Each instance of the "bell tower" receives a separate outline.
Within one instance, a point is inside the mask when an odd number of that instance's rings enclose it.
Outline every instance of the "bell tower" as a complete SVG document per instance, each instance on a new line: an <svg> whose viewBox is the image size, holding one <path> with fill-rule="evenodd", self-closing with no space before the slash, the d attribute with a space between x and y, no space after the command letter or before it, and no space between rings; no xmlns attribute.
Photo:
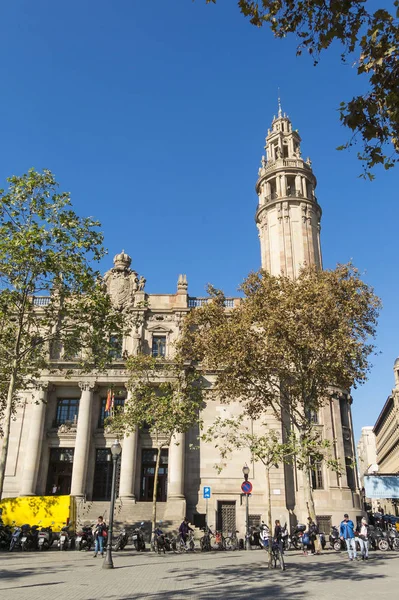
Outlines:
<svg viewBox="0 0 399 600"><path fill-rule="evenodd" d="M301 139L297 130L293 130L290 118L282 111L279 99L278 108L278 116L273 118L272 126L268 131L265 148L267 156L262 156L256 187L259 203L255 218L259 233L261 249L261 267L274 275L284 275L295 278L303 265L314 265L318 268L322 269L322 261L320 243L320 229L321 209L315 196L316 180L311 167L310 159L303 160L300 147Z"/></svg>

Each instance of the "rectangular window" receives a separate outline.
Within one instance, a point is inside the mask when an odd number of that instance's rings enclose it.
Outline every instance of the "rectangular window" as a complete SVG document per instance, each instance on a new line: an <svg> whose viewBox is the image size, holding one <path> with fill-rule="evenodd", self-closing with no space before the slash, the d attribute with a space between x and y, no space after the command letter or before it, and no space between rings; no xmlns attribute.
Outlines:
<svg viewBox="0 0 399 600"><path fill-rule="evenodd" d="M346 457L345 460L346 471L348 487L353 490L355 490L356 489L355 478L354 470L355 466L353 463L352 459L350 457Z"/></svg>
<svg viewBox="0 0 399 600"><path fill-rule="evenodd" d="M153 336L152 345L152 356L155 357L163 357L163 359L166 355L166 336Z"/></svg>
<svg viewBox="0 0 399 600"><path fill-rule="evenodd" d="M105 413L106 399L107 398L101 398L100 412L98 426L100 429L104 428L104 422L106 417L110 416L111 415ZM113 403L113 405L114 411L123 409L125 401L125 397L115 397Z"/></svg>
<svg viewBox="0 0 399 600"><path fill-rule="evenodd" d="M323 483L322 462L312 461L311 472L312 489L323 489Z"/></svg>
<svg viewBox="0 0 399 600"><path fill-rule="evenodd" d="M319 533L323 533L327 536L329 536L331 532L332 523L331 518L331 516L327 516L323 515L325 516L317 516L316 519L317 524L319 528Z"/></svg>
<svg viewBox="0 0 399 600"><path fill-rule="evenodd" d="M248 516L249 526L250 530L252 527L259 527L261 524L261 515L257 514L249 514Z"/></svg>
<svg viewBox="0 0 399 600"><path fill-rule="evenodd" d="M77 422L79 407L79 399L57 399L57 405L55 426L57 426L68 423L72 424Z"/></svg>
<svg viewBox="0 0 399 600"><path fill-rule="evenodd" d="M340 410L341 422L342 426L346 427L350 427L349 416L349 405L346 399L341 397L339 401L340 405Z"/></svg>
<svg viewBox="0 0 399 600"><path fill-rule="evenodd" d="M113 360L121 359L122 357L122 340L120 336L112 335L109 340L109 349L108 354L110 359Z"/></svg>
<svg viewBox="0 0 399 600"><path fill-rule="evenodd" d="M318 411L313 409L307 408L305 409L305 413L307 420L311 423L316 424L320 424L319 423Z"/></svg>

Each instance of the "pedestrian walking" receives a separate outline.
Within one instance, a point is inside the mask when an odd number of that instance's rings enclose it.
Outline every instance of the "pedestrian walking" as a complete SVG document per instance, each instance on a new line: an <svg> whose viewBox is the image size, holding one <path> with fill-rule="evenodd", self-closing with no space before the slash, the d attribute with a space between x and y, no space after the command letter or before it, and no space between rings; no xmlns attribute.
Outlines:
<svg viewBox="0 0 399 600"><path fill-rule="evenodd" d="M97 557L99 551L103 557L104 555L104 540L107 536L107 529L106 525L102 516L99 516L98 519L96 526L95 524L94 532L95 548L95 552L93 557Z"/></svg>
<svg viewBox="0 0 399 600"><path fill-rule="evenodd" d="M312 555L316 554L315 543L315 541L319 532L317 524L314 523L311 517L308 517L308 527L307 532L309 537L310 545L309 543L311 553Z"/></svg>
<svg viewBox="0 0 399 600"><path fill-rule="evenodd" d="M340 525L340 538L345 541L346 546L348 553L349 560L357 559L356 543L355 538L354 526L353 521L350 520L348 514L344 514L344 519Z"/></svg>
<svg viewBox="0 0 399 600"><path fill-rule="evenodd" d="M359 541L362 559L363 560L368 560L368 524L366 518L362 518L359 536Z"/></svg>
<svg viewBox="0 0 399 600"><path fill-rule="evenodd" d="M277 543L282 554L283 552L282 531L282 528L279 520L275 520L274 538L274 542Z"/></svg>

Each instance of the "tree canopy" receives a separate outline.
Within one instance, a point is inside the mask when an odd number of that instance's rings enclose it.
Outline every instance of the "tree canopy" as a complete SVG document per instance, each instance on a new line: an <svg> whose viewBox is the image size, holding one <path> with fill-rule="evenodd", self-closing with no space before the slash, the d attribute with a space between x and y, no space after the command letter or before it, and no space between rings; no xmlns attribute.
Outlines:
<svg viewBox="0 0 399 600"><path fill-rule="evenodd" d="M324 454L320 437L315 431L312 415L323 407L329 397L332 386L349 392L350 388L365 381L370 368L370 356L375 350L373 342L380 304L372 289L362 281L356 269L350 265L340 265L334 270L319 271L313 267L303 268L296 280L283 276L275 277L264 271L250 274L241 287L244 297L238 306L230 310L225 308L223 293L211 287L209 303L192 311L185 320L178 351L188 360L197 361L199 369L216 372L214 394L222 402L240 401L246 415L256 420L271 414L282 423L287 442L293 431L296 437L296 462L305 471L304 486L308 483L312 462ZM307 494L313 520L315 513L309 485Z"/></svg>
<svg viewBox="0 0 399 600"><path fill-rule="evenodd" d="M185 433L192 427L196 425L200 426L200 414L202 407L202 398L203 392L200 383L200 374L188 364L179 363L178 356L174 362L170 362L144 354L131 355L126 362L126 367L129 378L127 386L129 393L129 397L122 411L118 411L107 421L112 430L119 435L132 433L137 428L144 428L152 436L153 444L157 450L157 457L154 476L152 531L156 529L156 515L158 479L159 468L162 448L167 448L176 443L175 436L180 433Z"/></svg>
<svg viewBox="0 0 399 600"><path fill-rule="evenodd" d="M394 0L391 11L386 6L376 9L375 3L368 0L333 0L329 2L322 0L238 0L237 4L241 12L256 27L269 26L276 37L281 38L294 33L299 39L297 55L306 52L312 55L316 66L322 52L330 47L337 40L343 47L341 57L343 62L350 61L356 68L358 75L363 75L367 80L368 88L366 92L350 99L343 99L339 109L341 122L351 130L352 134L349 140L338 149L345 149L358 142L363 147L358 153L359 159L363 162L365 173L369 178L373 178L371 170L380 163L387 169L391 168L399 159L399 0ZM206 0L208 4L218 0Z"/></svg>
<svg viewBox="0 0 399 600"><path fill-rule="evenodd" d="M0 432L2 439L0 463L0 496L1 493L8 448L11 417L17 405L19 392L30 387L45 369L48 374L59 365L52 358L62 359L66 373L68 368L65 364L73 365L76 372L97 367L102 368L108 362L111 336L120 333L123 327L124 317L114 309L98 272L92 266L104 256L103 239L98 222L91 217L81 218L73 211L69 194L65 192L58 192L58 185L52 173L46 169L41 173L31 169L26 175L9 177L9 190L0 190Z"/></svg>

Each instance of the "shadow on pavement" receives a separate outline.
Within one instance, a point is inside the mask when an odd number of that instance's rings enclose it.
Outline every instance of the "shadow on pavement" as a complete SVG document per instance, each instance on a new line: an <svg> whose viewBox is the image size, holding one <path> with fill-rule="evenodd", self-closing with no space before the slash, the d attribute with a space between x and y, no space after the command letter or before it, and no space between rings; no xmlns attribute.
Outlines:
<svg viewBox="0 0 399 600"><path fill-rule="evenodd" d="M242 598L249 595L252 600L260 600L266 597L296 600L303 600L307 595L313 597L317 594L317 585L329 583L338 589L345 590L345 582L376 581L387 578L381 571L382 566L387 566L392 560L392 570L397 569L397 555L375 555L367 562L350 562L342 553L338 556L320 557L295 557L296 561L290 563L289 556L286 556L287 570L283 572L276 570L268 570L265 562L257 560L248 565L232 564L213 567L192 562L184 568L184 572L176 566L169 569L160 579L160 587L171 588L177 583L177 587L185 588L151 593L140 593L140 598L152 598L156 600L179 600L185 598L228 600ZM138 595L116 595L112 594L102 596L104 600L136 600ZM309 593L310 583L313 593Z"/></svg>

